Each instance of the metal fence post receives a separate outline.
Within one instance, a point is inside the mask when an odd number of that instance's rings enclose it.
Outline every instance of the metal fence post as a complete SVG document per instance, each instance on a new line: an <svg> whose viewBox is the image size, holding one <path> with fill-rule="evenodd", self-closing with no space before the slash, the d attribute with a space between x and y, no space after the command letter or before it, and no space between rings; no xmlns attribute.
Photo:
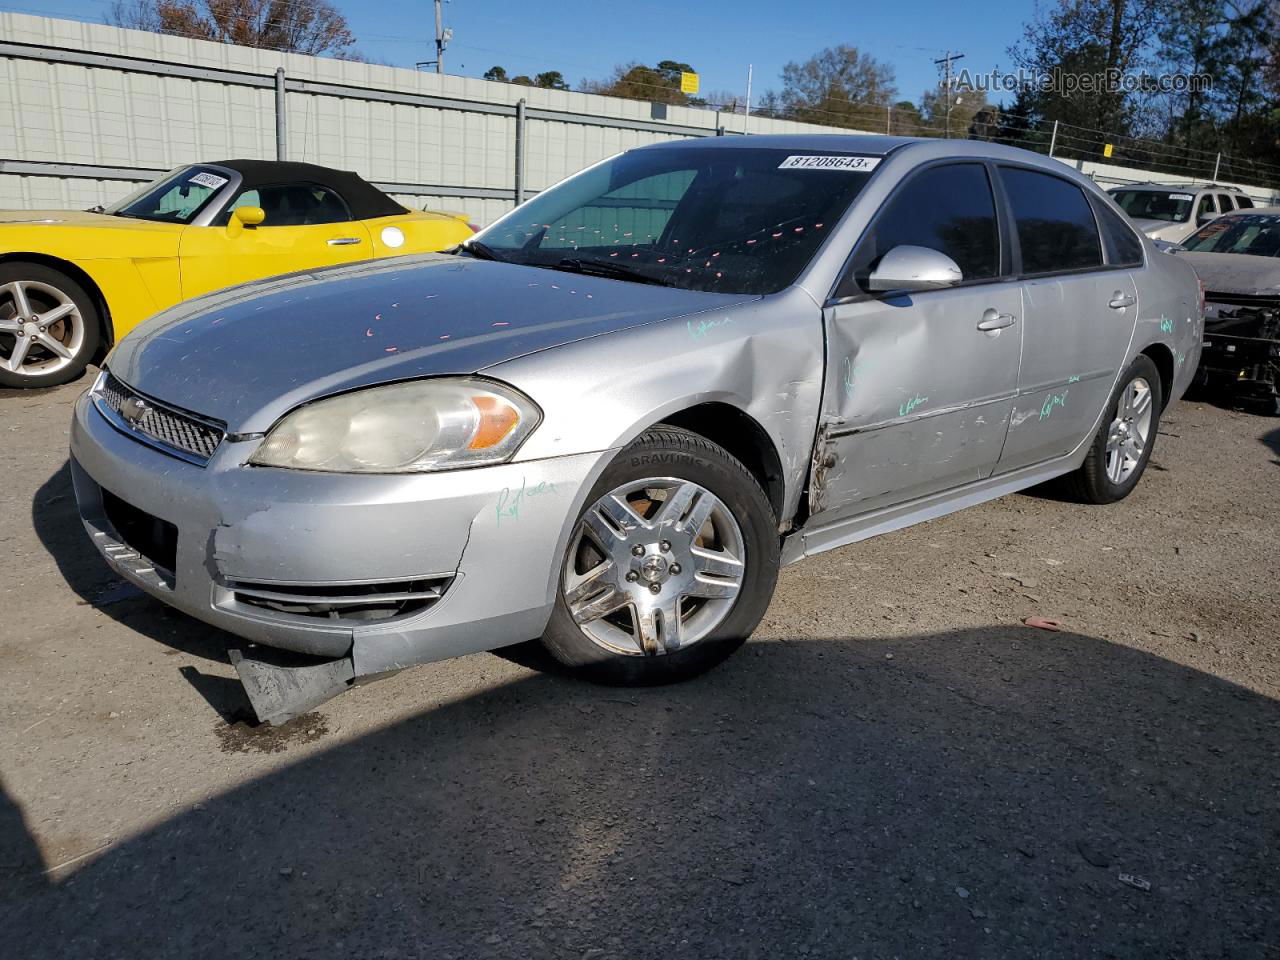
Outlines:
<svg viewBox="0 0 1280 960"><path fill-rule="evenodd" d="M275 114L276 148L277 160L282 161L287 160L287 130L286 107L285 71L282 67L275 70Z"/></svg>
<svg viewBox="0 0 1280 960"><path fill-rule="evenodd" d="M1215 184L1218 181L1222 154L1219 151L1216 156L1214 170L1212 180Z"/></svg>
<svg viewBox="0 0 1280 960"><path fill-rule="evenodd" d="M524 202L524 174L526 122L526 100L522 98L516 103L515 138L514 200L517 206Z"/></svg>
<svg viewBox="0 0 1280 960"><path fill-rule="evenodd" d="M1048 154L1052 159L1054 152L1058 133L1059 121L1055 120L1054 122Z"/></svg>

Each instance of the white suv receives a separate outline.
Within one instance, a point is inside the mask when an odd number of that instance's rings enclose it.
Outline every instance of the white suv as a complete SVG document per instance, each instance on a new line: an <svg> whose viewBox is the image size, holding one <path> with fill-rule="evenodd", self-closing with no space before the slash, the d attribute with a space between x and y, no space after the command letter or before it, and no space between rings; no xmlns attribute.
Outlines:
<svg viewBox="0 0 1280 960"><path fill-rule="evenodd" d="M1254 206L1253 201L1238 188L1213 185L1197 185L1148 183L1110 188L1107 192L1148 237L1178 244L1204 224L1222 214Z"/></svg>

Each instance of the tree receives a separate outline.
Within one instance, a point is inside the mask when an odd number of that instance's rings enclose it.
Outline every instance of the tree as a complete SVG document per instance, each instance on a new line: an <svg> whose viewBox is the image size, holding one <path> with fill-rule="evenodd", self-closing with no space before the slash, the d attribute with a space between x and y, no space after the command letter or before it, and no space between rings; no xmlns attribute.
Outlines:
<svg viewBox="0 0 1280 960"><path fill-rule="evenodd" d="M664 59L653 67L632 63L616 67L612 78L606 81L584 81L580 87L584 92L677 105L690 105L690 97L680 90L682 72L696 72L689 64Z"/></svg>
<svg viewBox="0 0 1280 960"><path fill-rule="evenodd" d="M541 88L559 90L568 90L569 86L560 71L555 70L538 73L533 79L533 86Z"/></svg>
<svg viewBox="0 0 1280 960"><path fill-rule="evenodd" d="M1110 73L1129 74L1142 65L1159 30L1162 0L1058 0L1055 7L1038 13L1024 28L1023 39L1008 51L1018 66L1043 74L1061 74L1104 78ZM1035 110L1046 120L1060 120L1093 132L1080 140L1096 140L1096 144L1081 144L1082 152L1101 155L1104 134L1125 134L1130 131L1132 102L1123 90L1104 87L1100 89L1055 89L1040 91L1034 101Z"/></svg>
<svg viewBox="0 0 1280 960"><path fill-rule="evenodd" d="M508 76L504 67L495 65L488 70L483 75L483 79L498 82L508 82Z"/></svg>
<svg viewBox="0 0 1280 960"><path fill-rule="evenodd" d="M355 41L342 14L326 0L137 0L115 0L108 15L108 21L116 26L287 52L353 58Z"/></svg>
<svg viewBox="0 0 1280 960"><path fill-rule="evenodd" d="M790 62L783 67L780 101L784 112L793 119L820 124L876 130L884 130L887 108L897 93L892 68L848 45L841 44L821 51L802 63Z"/></svg>

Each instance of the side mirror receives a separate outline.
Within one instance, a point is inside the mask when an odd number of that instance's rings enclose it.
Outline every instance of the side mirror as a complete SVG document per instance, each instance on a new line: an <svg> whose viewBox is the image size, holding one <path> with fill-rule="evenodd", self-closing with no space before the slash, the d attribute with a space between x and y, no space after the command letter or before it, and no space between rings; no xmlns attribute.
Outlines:
<svg viewBox="0 0 1280 960"><path fill-rule="evenodd" d="M884 255L868 278L868 289L875 292L904 291L908 292L940 289L955 285L963 279L961 270L951 258L940 252L929 248L910 245L898 245Z"/></svg>
<svg viewBox="0 0 1280 960"><path fill-rule="evenodd" d="M265 212L261 207L251 206L242 206L236 208L232 214L232 218L240 223L241 226L255 226L259 225L265 221Z"/></svg>

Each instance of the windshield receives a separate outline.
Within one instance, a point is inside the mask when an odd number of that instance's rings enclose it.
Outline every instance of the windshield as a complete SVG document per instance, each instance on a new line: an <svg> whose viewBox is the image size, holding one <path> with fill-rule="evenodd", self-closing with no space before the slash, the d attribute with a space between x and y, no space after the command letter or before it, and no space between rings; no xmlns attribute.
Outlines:
<svg viewBox="0 0 1280 960"><path fill-rule="evenodd" d="M110 215L163 222L189 224L229 180L228 176L217 168L197 165L180 168L147 185L105 210Z"/></svg>
<svg viewBox="0 0 1280 960"><path fill-rule="evenodd" d="M764 148L684 147L630 151L596 166L542 193L477 236L477 247L504 261L601 273L608 276L706 291L758 295L775 292L792 284L869 178L879 158L838 155L819 156L794 150Z"/></svg>
<svg viewBox="0 0 1280 960"><path fill-rule="evenodd" d="M1274 257L1280 254L1280 216L1268 215L1241 214L1216 219L1189 237L1183 244L1186 249L1198 252L1229 253Z"/></svg>
<svg viewBox="0 0 1280 960"><path fill-rule="evenodd" d="M1159 220L1180 223L1185 222L1189 219L1194 199L1194 194L1148 190L1119 190L1112 193L1114 200L1131 218L1140 219Z"/></svg>

